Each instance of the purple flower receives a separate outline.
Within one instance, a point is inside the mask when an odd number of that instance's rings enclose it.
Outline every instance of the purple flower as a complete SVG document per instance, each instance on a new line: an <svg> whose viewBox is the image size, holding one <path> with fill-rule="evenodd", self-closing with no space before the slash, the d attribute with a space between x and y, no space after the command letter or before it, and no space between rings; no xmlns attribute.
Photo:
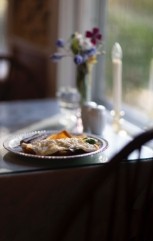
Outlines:
<svg viewBox="0 0 153 241"><path fill-rule="evenodd" d="M85 54L89 57L95 55L96 55L96 48L94 46L93 48L86 50Z"/></svg>
<svg viewBox="0 0 153 241"><path fill-rule="evenodd" d="M79 65L83 63L84 61L83 57L82 56L78 54L79 55L75 55L74 60L75 64Z"/></svg>
<svg viewBox="0 0 153 241"><path fill-rule="evenodd" d="M50 59L54 62L57 62L65 56L59 53L54 53L51 57L50 55Z"/></svg>
<svg viewBox="0 0 153 241"><path fill-rule="evenodd" d="M93 31L86 31L86 36L88 39L89 37L91 41L95 46L102 38L102 36L100 32L99 28L96 28L96 27L91 30Z"/></svg>
<svg viewBox="0 0 153 241"><path fill-rule="evenodd" d="M56 46L60 48L63 48L65 44L64 41L65 40L59 39L56 41Z"/></svg>

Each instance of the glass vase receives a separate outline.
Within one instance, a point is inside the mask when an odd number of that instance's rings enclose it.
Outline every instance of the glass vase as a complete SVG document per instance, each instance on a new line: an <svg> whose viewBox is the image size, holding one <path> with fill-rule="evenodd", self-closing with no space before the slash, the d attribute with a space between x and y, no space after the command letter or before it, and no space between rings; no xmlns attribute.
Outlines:
<svg viewBox="0 0 153 241"><path fill-rule="evenodd" d="M82 105L83 103L91 101L92 95L92 84L91 67L86 63L84 63L80 65L77 68L77 76L76 85L78 90L80 94L80 104Z"/></svg>

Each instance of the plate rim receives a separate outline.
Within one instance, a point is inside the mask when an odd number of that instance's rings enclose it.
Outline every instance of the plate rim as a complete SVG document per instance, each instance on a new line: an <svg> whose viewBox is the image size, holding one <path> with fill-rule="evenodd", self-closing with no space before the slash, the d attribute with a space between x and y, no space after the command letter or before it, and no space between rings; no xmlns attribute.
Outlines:
<svg viewBox="0 0 153 241"><path fill-rule="evenodd" d="M8 151L16 155L18 155L24 157L32 158L37 159L44 159L53 160L71 159L82 158L96 155L96 154L104 152L108 147L108 142L105 138L97 136L96 135L84 132L80 134L85 134L90 137L92 137L96 139L102 143L102 144L101 148L93 152L91 152L80 154L64 156L48 156L31 154L18 151L11 147L10 146L10 142L16 139L21 140L26 137L32 135L40 133L41 134L52 134L57 133L57 130L37 130L33 131L29 131L17 134L13 134L6 139L3 143L3 147ZM73 134L80 135L79 133L71 132L69 132ZM59 130L58 131L59 133Z"/></svg>

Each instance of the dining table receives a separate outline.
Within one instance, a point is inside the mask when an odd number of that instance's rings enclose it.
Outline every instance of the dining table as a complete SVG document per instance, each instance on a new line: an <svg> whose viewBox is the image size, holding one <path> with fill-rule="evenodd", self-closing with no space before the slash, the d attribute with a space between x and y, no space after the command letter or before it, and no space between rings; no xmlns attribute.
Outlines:
<svg viewBox="0 0 153 241"><path fill-rule="evenodd" d="M67 130L73 132L83 133L83 129L81 119L79 117L75 123L73 119L66 119L67 117L62 113L57 98L53 99L47 98L49 99L24 100L12 101L1 101L0 104L0 175L11 173L27 172L50 169L58 169L62 170L66 168L81 168L96 167L99 165L104 165L104 163L109 161L113 155L120 151L122 147L132 140L132 136L124 130L119 132L115 132L113 128L111 116L109 111L107 111L107 118L106 125L104 129L102 134L97 137L107 141L108 146L101 154L100 158L89 158L77 160L63 159L58 160L56 159L43 159L30 157L19 155L8 150L4 147L4 143L24 133L39 131L54 131ZM143 158L146 160L153 157L153 149L147 146L144 146L143 153ZM134 154L130 159L135 158Z"/></svg>
<svg viewBox="0 0 153 241"><path fill-rule="evenodd" d="M105 235L106 216L108 216L109 206L113 189L116 175L111 176L107 164L115 154L119 152L127 143L133 139L132 132L132 127L129 126L129 131L123 128L118 133L114 129L111 115L109 110L107 110L107 119L105 127L101 135L97 135L90 133L86 133L104 141L105 147L98 155L89 155L84 158L71 157L65 158L65 156L60 158L47 158L33 157L33 155L26 155L8 150L7 145L13 141L29 133L52 132L56 133L64 130L82 135L84 131L82 124L81 115L74 119L74 115L70 115L64 114L61 110L58 99L47 99L25 100L0 102L0 211L1 215L0 236L0 240L4 241L11 240L21 241L44 240L54 240L53 237L60 233L60 220L66 220L71 208L73 211L77 205L77 201L87 188L92 181L97 179L97 172L101 174L102 182L98 182L102 187L102 192L97 191L98 198L90 200L96 200L94 208L91 204L95 219L92 223L93 230L97 233L97 227L100 231L102 227ZM153 154L152 148L148 146L144 146L142 150L142 169L141 183L145 179L150 168L149 160L152 160ZM72 232L67 240L82 240L82 231L78 232L78 228L84 227L84 219L81 213L76 224L77 231ZM120 165L121 174L125 174L125 170L130 170L132 175L135 168L134 161L137 157L137 153L133 153L125 163L125 165ZM124 175L120 175L119 182L121 185L120 193L124 194ZM136 207L139 208L139 200ZM87 213L83 210L83 216ZM125 205L118 205L122 208ZM118 220L119 228L121 223ZM125 167L130 166L130 169Z"/></svg>

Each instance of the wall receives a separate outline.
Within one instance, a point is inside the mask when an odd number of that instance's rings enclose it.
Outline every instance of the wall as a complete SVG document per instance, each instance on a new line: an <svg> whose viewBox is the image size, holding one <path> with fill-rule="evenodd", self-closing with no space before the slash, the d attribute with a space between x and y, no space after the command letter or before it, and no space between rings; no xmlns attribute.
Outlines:
<svg viewBox="0 0 153 241"><path fill-rule="evenodd" d="M46 97L55 96L56 90L56 66L51 63L49 59L50 54L55 51L55 46L54 44L57 37L58 21L58 0L24 0L20 1L16 0L11 0L13 1L9 1L8 18L8 34L9 46L11 51L16 58L21 61L29 67L34 72L36 85L39 85L41 90L41 96L37 97Z"/></svg>

